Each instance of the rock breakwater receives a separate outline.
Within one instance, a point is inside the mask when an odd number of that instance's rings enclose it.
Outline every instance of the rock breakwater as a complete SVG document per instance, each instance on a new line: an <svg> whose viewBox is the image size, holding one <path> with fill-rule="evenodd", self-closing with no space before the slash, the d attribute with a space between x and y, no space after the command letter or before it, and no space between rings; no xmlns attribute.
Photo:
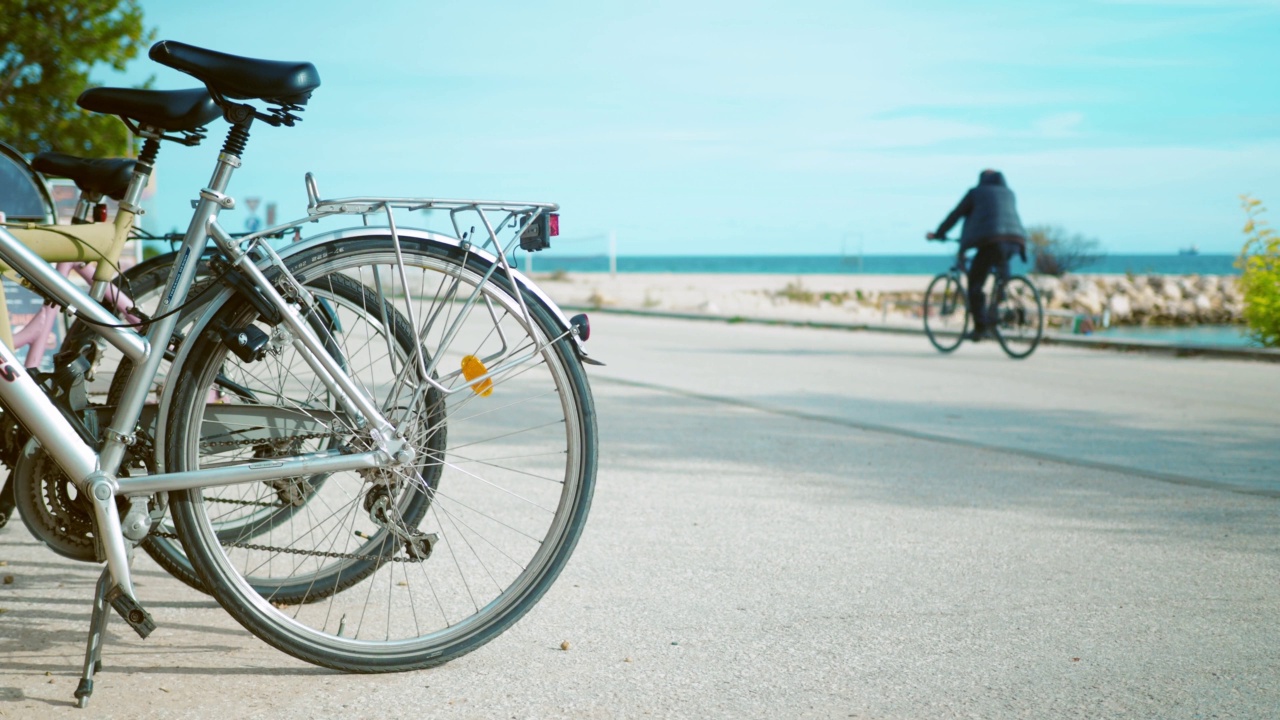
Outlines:
<svg viewBox="0 0 1280 720"><path fill-rule="evenodd" d="M1112 325L1173 325L1230 324L1243 322L1243 297L1237 285L1238 277L1221 275L1148 275L1069 275L1065 277L1035 276L1033 280L1041 292L1046 309L1098 316L1108 315Z"/></svg>
<svg viewBox="0 0 1280 720"><path fill-rule="evenodd" d="M1243 322L1243 299L1235 276L1201 275L1152 275L1071 275L1060 277L1034 275L1029 277L1039 290L1051 325L1061 325L1073 316L1090 316L1095 323L1105 321L1112 325L1131 326L1141 325L1188 326L1206 324L1235 324ZM924 291L900 291L860 294L856 299L892 312L921 307Z"/></svg>

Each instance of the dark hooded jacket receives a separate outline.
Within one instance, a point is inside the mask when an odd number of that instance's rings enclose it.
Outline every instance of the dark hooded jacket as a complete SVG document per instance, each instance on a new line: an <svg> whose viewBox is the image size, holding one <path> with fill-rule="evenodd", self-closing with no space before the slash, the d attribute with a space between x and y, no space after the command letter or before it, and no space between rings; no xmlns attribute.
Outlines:
<svg viewBox="0 0 1280 720"><path fill-rule="evenodd" d="M960 240L961 249L966 250L1000 242L1008 242L1018 245L1019 254L1025 255L1026 234L1017 212L1014 193L1007 186L1003 176L999 171L987 170L981 173L978 185L969 190L957 206L938 227L936 235L943 237L960 219L964 219Z"/></svg>

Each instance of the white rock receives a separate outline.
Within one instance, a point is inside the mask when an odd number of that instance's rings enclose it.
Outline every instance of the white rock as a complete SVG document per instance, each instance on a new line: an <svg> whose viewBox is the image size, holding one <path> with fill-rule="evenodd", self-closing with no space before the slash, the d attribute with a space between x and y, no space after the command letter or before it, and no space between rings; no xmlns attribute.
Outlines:
<svg viewBox="0 0 1280 720"><path fill-rule="evenodd" d="M1095 286L1086 286L1085 290L1075 296L1074 301L1075 305L1090 314L1100 314L1104 306L1104 301L1102 293Z"/></svg>
<svg viewBox="0 0 1280 720"><path fill-rule="evenodd" d="M1113 320L1120 321L1128 320L1133 315L1132 306L1128 297L1122 294L1112 295L1108 302L1108 307L1111 313Z"/></svg>

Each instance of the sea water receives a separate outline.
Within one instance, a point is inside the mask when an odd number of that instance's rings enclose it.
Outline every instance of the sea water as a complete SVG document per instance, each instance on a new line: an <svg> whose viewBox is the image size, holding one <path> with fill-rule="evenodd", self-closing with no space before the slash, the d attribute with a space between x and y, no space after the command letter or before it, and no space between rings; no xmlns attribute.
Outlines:
<svg viewBox="0 0 1280 720"><path fill-rule="evenodd" d="M703 256L620 256L616 258L616 272L627 273L823 274L932 275L950 268L954 254L939 255L910 255L818 256L796 255L741 256L729 255ZM1236 256L1224 254L1202 255L1108 255L1076 271L1082 274L1168 274L1231 275L1240 273L1235 266ZM524 253L516 260L521 268L531 258L534 272L609 272L609 258L604 255L557 254L554 246L529 258ZM1011 269L1016 273L1027 273L1030 266L1015 259Z"/></svg>

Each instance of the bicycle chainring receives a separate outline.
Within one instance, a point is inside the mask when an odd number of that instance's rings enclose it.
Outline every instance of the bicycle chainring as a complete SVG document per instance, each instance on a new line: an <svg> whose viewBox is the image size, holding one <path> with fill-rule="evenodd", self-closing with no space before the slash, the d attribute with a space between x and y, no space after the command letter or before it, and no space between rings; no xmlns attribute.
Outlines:
<svg viewBox="0 0 1280 720"><path fill-rule="evenodd" d="M57 553L71 559L89 562L100 562L104 560L94 534L93 506L87 496L80 493L71 480L36 442L30 442L18 457L12 470L16 505L20 515L30 531Z"/></svg>

